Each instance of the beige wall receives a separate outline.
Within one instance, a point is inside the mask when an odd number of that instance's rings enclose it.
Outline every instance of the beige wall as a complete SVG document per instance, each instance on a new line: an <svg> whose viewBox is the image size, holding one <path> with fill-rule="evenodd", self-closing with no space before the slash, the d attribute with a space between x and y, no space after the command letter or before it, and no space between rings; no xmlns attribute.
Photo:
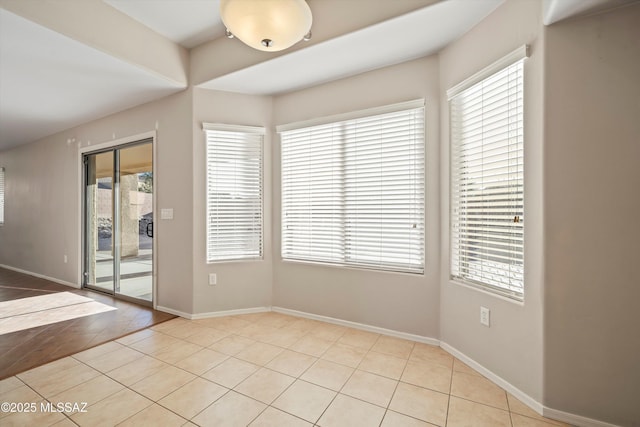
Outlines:
<svg viewBox="0 0 640 427"><path fill-rule="evenodd" d="M542 371L543 362L542 311L542 260L543 225L542 196L543 169L542 165L543 49L541 14L541 2L534 0L508 1L472 30L440 53L441 103L441 195L439 206L442 217L440 331L442 341L468 356L539 402L543 394ZM525 245L525 291L524 304L509 301L449 281L449 150L448 107L446 90L524 44L531 45L531 56L525 62L525 117ZM481 325L479 321L480 306L491 309L491 328Z"/></svg>
<svg viewBox="0 0 640 427"><path fill-rule="evenodd" d="M81 185L79 149L86 147L155 130L157 134L155 171L158 180L156 189L157 207L174 208L174 220L155 220L155 229L158 249L156 271L157 275L158 305L189 313L193 310L192 263L192 218L193 214L192 189L192 95L190 90L155 101L51 136L39 141L0 153L0 163L6 168L7 192L5 202L5 224L0 227L0 263L78 285L80 281L81 250L79 246L81 229L80 196ZM63 254L68 255L68 264L63 262Z"/></svg>
<svg viewBox="0 0 640 427"><path fill-rule="evenodd" d="M426 100L426 264L425 275L389 273L366 270L330 267L281 261L280 252L280 163L279 138L274 136L273 173L274 198L273 203L274 264L273 305L433 338L438 338L439 274L439 258L438 243L440 238L438 205L439 197L439 152L438 63L436 57L429 57L378 70L304 90L276 97L274 101L274 125L282 124L421 98Z"/></svg>
<svg viewBox="0 0 640 427"><path fill-rule="evenodd" d="M24 145L9 151L0 152L0 163L5 169L5 206L4 225L0 226L0 264L6 265L48 276L77 286L78 281L77 242L79 233L77 203L77 149L74 145L67 145L65 136L60 135L50 141ZM68 257L69 263L63 263L65 253Z"/></svg>
<svg viewBox="0 0 640 427"><path fill-rule="evenodd" d="M640 422L640 268L640 227L638 217L640 210L640 4L603 14L564 22L546 28L545 107L545 290L545 404L550 407L625 426L638 426Z"/></svg>
<svg viewBox="0 0 640 427"><path fill-rule="evenodd" d="M240 125L261 126L270 129L272 101L271 97L243 95L195 88L194 93L194 115L191 121L193 128L193 277L194 313L199 314L226 310L261 307L269 307L271 303L272 275L271 180L271 133L266 133L264 145L264 259L244 262L222 262L206 264L206 139L202 126L202 122ZM217 273L217 286L208 286L208 273Z"/></svg>

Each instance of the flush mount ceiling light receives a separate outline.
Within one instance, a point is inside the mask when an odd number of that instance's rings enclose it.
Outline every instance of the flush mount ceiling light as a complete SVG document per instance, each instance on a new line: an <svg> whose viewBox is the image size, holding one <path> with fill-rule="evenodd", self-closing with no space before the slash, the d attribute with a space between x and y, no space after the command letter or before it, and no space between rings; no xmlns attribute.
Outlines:
<svg viewBox="0 0 640 427"><path fill-rule="evenodd" d="M312 13L305 0L220 0L220 17L227 28L226 35L230 38L236 37L249 46L262 51L279 51L285 49L302 40L309 40L311 36Z"/></svg>

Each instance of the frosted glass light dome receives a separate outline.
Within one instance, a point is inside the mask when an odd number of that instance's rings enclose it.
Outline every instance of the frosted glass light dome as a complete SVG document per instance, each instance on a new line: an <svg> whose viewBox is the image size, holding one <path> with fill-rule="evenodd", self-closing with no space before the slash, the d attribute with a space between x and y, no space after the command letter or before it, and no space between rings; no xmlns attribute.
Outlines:
<svg viewBox="0 0 640 427"><path fill-rule="evenodd" d="M252 48L264 51L279 51L285 49L302 40L304 36L310 32L312 21L311 11L305 0L220 0L220 15L224 24L233 35Z"/></svg>

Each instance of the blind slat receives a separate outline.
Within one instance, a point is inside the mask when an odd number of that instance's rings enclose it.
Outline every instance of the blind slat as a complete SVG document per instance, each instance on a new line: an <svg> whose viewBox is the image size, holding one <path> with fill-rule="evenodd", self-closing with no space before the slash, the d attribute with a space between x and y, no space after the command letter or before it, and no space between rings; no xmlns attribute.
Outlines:
<svg viewBox="0 0 640 427"><path fill-rule="evenodd" d="M451 277L459 279L520 300L524 297L524 239L523 206L524 202L523 181L523 63L521 59L450 98L452 147L451 160Z"/></svg>
<svg viewBox="0 0 640 427"><path fill-rule="evenodd" d="M225 126L217 130L214 125L209 125L205 128L207 148L207 261L219 261L262 258L263 238L263 180L262 173L263 151L263 134L252 128L233 130L233 127Z"/></svg>
<svg viewBox="0 0 640 427"><path fill-rule="evenodd" d="M420 273L424 272L424 107L295 129L281 131L282 154L282 257L286 260L301 261Z"/></svg>

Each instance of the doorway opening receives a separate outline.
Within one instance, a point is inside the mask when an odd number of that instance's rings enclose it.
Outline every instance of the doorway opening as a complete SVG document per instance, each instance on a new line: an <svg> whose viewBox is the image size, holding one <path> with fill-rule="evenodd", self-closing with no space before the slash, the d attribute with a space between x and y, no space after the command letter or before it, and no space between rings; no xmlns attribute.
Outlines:
<svg viewBox="0 0 640 427"><path fill-rule="evenodd" d="M84 230L83 287L99 291L147 305L153 305L153 225L154 221L153 202L154 193L153 182L153 138L83 154L84 179L83 190Z"/></svg>

